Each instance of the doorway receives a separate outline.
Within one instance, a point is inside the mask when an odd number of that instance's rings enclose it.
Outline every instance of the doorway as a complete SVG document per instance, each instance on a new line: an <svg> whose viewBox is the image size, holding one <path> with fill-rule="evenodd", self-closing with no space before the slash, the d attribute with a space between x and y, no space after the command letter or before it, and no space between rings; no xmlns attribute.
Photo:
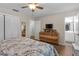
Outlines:
<svg viewBox="0 0 79 59"><path fill-rule="evenodd" d="M79 42L79 40L77 39L79 39L78 35L79 31L79 25L78 27L79 23L78 16L71 16L69 17L65 17L65 42L71 42L69 43Z"/></svg>

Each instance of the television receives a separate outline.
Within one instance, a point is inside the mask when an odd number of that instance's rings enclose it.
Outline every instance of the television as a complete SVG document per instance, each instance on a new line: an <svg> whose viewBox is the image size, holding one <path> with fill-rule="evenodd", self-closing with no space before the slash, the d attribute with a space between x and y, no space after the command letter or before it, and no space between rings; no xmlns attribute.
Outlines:
<svg viewBox="0 0 79 59"><path fill-rule="evenodd" d="M46 24L46 28L51 29L53 28L53 24Z"/></svg>

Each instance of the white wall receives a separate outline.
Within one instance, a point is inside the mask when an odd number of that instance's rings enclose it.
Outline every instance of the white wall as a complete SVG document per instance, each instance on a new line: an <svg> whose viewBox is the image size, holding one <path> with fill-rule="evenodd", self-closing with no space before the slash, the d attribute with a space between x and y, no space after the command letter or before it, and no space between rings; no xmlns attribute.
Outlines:
<svg viewBox="0 0 79 59"><path fill-rule="evenodd" d="M75 12L64 12L62 13L56 14L43 17L39 18L39 19L41 22L41 30L42 32L45 27L45 23L46 24L50 23L54 25L54 30L55 28L58 32L60 37L59 42L59 44L64 44L65 36L64 38L65 34L64 31L65 33L64 28L64 23L65 17L75 15L77 13Z"/></svg>
<svg viewBox="0 0 79 59"><path fill-rule="evenodd" d="M29 32L30 28L30 22L32 19L32 18L25 15L20 15L20 18L21 22L25 22L26 24L26 37L30 37L30 30Z"/></svg>

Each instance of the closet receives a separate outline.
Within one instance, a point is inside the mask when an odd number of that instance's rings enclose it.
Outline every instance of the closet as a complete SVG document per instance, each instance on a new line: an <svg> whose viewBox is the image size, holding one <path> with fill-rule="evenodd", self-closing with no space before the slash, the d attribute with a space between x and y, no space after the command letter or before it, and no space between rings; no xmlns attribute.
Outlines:
<svg viewBox="0 0 79 59"><path fill-rule="evenodd" d="M3 40L4 38L4 16L2 15L0 15L0 40Z"/></svg>
<svg viewBox="0 0 79 59"><path fill-rule="evenodd" d="M20 27L20 19L18 17L11 15L0 15L0 40L15 39L19 39L20 37L20 32L21 34L20 30L21 32Z"/></svg>

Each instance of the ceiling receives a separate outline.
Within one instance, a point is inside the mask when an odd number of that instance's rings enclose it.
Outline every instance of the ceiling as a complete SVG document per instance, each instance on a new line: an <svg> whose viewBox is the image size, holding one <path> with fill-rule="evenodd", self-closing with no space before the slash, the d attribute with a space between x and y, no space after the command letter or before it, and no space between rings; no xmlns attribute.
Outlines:
<svg viewBox="0 0 79 59"><path fill-rule="evenodd" d="M27 3L3 3L5 4L0 4L0 11L2 9L3 11L3 8L7 10L4 11L12 11L12 9L16 9L20 11L15 13L22 13L28 16L30 16L39 17L48 15L62 12L74 10L79 9L79 3L42 3L39 5L45 8L42 10L37 10L34 12L33 12L28 8L23 9L20 7L27 5Z"/></svg>

